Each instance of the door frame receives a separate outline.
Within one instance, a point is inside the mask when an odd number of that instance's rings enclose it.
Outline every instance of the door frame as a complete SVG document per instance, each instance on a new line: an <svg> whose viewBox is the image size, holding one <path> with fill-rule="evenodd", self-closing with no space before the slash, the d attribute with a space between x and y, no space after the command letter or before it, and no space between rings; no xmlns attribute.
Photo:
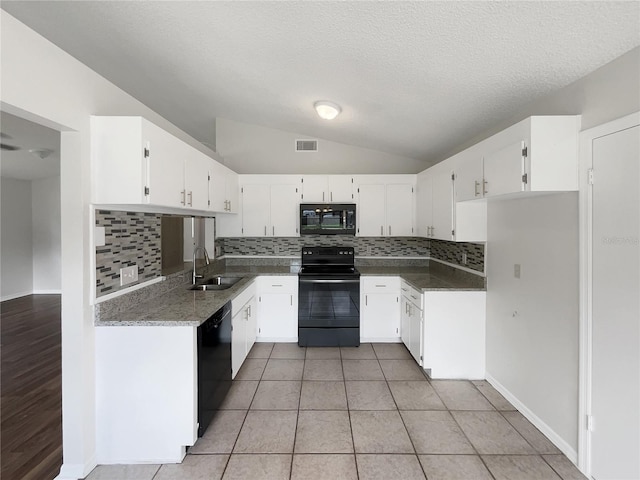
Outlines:
<svg viewBox="0 0 640 480"><path fill-rule="evenodd" d="M640 111L580 132L579 188L580 276L579 364L578 447L578 467L587 477L591 479L591 465L592 449L589 422L592 411L592 336L593 266L592 262L593 244L593 205L592 190L589 180L590 172L593 167L593 141L598 138L640 125Z"/></svg>

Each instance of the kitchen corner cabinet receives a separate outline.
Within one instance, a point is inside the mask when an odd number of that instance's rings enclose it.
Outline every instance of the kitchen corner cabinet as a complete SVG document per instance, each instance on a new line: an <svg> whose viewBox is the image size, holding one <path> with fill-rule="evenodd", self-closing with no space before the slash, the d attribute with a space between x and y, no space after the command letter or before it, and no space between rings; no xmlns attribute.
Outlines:
<svg viewBox="0 0 640 480"><path fill-rule="evenodd" d="M400 278L391 276L363 276L361 280L361 319L360 330L361 342L401 342L400 293Z"/></svg>
<svg viewBox="0 0 640 480"><path fill-rule="evenodd" d="M237 213L238 209L238 197L239 193L238 180L238 174L218 162L212 162L210 173L209 186L209 210L221 213Z"/></svg>
<svg viewBox="0 0 640 480"><path fill-rule="evenodd" d="M302 192L301 202L304 203L354 203L353 184L353 177L349 175L306 175L301 178Z"/></svg>
<svg viewBox="0 0 640 480"><path fill-rule="evenodd" d="M252 282L247 288L232 300L232 317L231 321L232 329L231 349L232 353L232 379L236 376L248 354L256 340L257 330L256 287L255 282Z"/></svg>
<svg viewBox="0 0 640 480"><path fill-rule="evenodd" d="M423 337L423 367L432 379L485 379L485 347L486 291L428 291L423 293L424 320Z"/></svg>
<svg viewBox="0 0 640 480"><path fill-rule="evenodd" d="M258 326L257 335L258 341L267 342L297 342L298 338L298 276L260 276L257 280L258 308Z"/></svg>
<svg viewBox="0 0 640 480"><path fill-rule="evenodd" d="M416 207L417 213L418 235L424 237L445 240L455 240L454 220L453 183L452 177L454 173L450 161L444 161L419 174L417 178L418 201Z"/></svg>
<svg viewBox="0 0 640 480"><path fill-rule="evenodd" d="M374 237L387 236L414 236L414 216L414 182L410 183L396 183L392 184L376 183L361 183L357 185L358 201L357 217L358 227L358 235L363 237L370 236Z"/></svg>

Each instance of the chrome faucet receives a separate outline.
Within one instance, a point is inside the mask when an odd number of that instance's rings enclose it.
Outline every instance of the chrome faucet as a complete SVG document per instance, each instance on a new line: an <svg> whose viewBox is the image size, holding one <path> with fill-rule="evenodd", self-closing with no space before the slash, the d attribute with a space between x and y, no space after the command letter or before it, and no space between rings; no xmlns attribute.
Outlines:
<svg viewBox="0 0 640 480"><path fill-rule="evenodd" d="M198 250L202 250L204 252L204 256L206 264L207 265L211 264L210 263L210 259L207 251L205 247L203 246L195 246L193 252L193 285L195 285L198 278L202 278L205 276L203 275L197 275L196 270L196 255L198 251Z"/></svg>

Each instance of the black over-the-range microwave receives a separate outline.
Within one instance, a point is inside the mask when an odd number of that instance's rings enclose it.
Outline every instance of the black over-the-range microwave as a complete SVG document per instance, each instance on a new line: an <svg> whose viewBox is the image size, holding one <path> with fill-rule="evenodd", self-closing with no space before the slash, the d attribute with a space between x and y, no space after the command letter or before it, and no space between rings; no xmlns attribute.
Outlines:
<svg viewBox="0 0 640 480"><path fill-rule="evenodd" d="M300 204L300 231L301 235L310 234L351 235L355 235L356 229L356 204Z"/></svg>

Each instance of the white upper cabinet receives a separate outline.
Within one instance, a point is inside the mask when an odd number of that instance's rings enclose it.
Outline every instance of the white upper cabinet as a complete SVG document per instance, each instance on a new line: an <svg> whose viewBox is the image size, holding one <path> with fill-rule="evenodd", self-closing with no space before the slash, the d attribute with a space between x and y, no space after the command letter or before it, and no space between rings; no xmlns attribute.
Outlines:
<svg viewBox="0 0 640 480"><path fill-rule="evenodd" d="M483 177L482 162L482 154L477 145L458 153L452 157L453 165L456 177L455 182L455 201L458 202L482 198L482 190L483 186L482 181Z"/></svg>
<svg viewBox="0 0 640 480"><path fill-rule="evenodd" d="M299 210L298 206L300 199L299 188L295 185L272 185L270 195L270 223L271 231L266 234L276 237L291 237L298 236Z"/></svg>
<svg viewBox="0 0 640 480"><path fill-rule="evenodd" d="M270 198L271 186L263 184L246 184L241 187L242 203L242 235L248 237L258 237L267 236L267 231L270 225Z"/></svg>
<svg viewBox="0 0 640 480"><path fill-rule="evenodd" d="M354 199L353 190L353 177L349 175L307 175L302 177L302 203L324 202L329 203L353 203Z"/></svg>
<svg viewBox="0 0 640 480"><path fill-rule="evenodd" d="M452 163L447 160L436 165L418 174L417 185L418 192L417 219L418 228L417 235L424 237L445 240L454 240L453 229L453 196Z"/></svg>
<svg viewBox="0 0 640 480"><path fill-rule="evenodd" d="M298 223L300 196L298 184L294 183L290 176L269 176L270 180L283 183L246 183L241 186L242 208L242 222L241 235L247 237L289 237L298 236ZM260 175L247 176L247 181L254 182L260 181ZM230 233L227 229L223 228L225 235Z"/></svg>
<svg viewBox="0 0 640 480"><path fill-rule="evenodd" d="M358 236L414 236L415 217L414 213L415 197L415 175L363 175L355 177L356 189L358 196L357 220L358 224ZM389 183L391 179L395 183Z"/></svg>
<svg viewBox="0 0 640 480"><path fill-rule="evenodd" d="M213 162L211 166L209 188L209 199L210 203L209 208L211 211L225 213L236 213L238 210L238 194L239 190L238 183L238 175L225 166L217 162Z"/></svg>
<svg viewBox="0 0 640 480"><path fill-rule="evenodd" d="M416 188L416 235L422 237L431 237L433 225L432 217L433 207L432 184L432 176L429 172L429 170L425 170L417 175Z"/></svg>
<svg viewBox="0 0 640 480"><path fill-rule="evenodd" d="M119 205L160 207L165 210L187 210L209 211L210 193L209 178L218 162L157 126L141 117L115 116L91 116L92 203L104 205Z"/></svg>

